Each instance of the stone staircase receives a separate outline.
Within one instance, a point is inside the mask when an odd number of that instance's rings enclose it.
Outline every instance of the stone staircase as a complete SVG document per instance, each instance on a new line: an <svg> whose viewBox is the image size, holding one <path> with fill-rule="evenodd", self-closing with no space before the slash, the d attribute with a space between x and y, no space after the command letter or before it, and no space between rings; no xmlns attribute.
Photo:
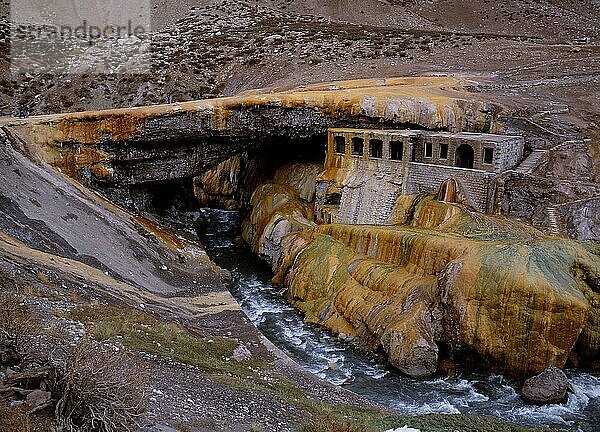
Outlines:
<svg viewBox="0 0 600 432"><path fill-rule="evenodd" d="M548 150L535 150L517 167L515 171L524 174L530 174L534 172L539 166L545 163L548 155Z"/></svg>
<svg viewBox="0 0 600 432"><path fill-rule="evenodd" d="M560 235L560 230L558 210L555 205L548 205L545 209L546 214L548 222L548 227L547 232L551 235L556 236Z"/></svg>

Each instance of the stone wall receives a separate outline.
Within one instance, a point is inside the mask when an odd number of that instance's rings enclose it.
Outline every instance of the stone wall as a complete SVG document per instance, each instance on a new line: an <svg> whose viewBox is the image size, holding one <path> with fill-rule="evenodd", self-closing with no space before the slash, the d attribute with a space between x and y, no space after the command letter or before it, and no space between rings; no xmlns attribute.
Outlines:
<svg viewBox="0 0 600 432"><path fill-rule="evenodd" d="M451 167L443 167L413 162L407 163L405 167L401 162L380 161L377 170L367 169L366 165L357 159L346 169L332 168L318 181L317 190L316 214L319 221L327 223L362 224L384 225L396 223L393 210L399 196L422 193L435 193L446 179L452 178L458 180L465 192L466 203L483 212L494 212L494 207L498 174L474 170ZM327 190L333 190L341 195L339 205L329 205L326 200ZM325 179L332 170L336 172L336 180Z"/></svg>
<svg viewBox="0 0 600 432"><path fill-rule="evenodd" d="M449 167L433 166L426 164L411 162L408 167L408 172L406 188L406 193L411 194L425 192L436 192L443 181L449 178L457 179L462 186L469 204L481 211L492 211L495 192L495 179L497 175L493 173L453 167Z"/></svg>
<svg viewBox="0 0 600 432"><path fill-rule="evenodd" d="M351 173L343 187L343 191L337 219L337 223L358 224L371 224L382 225L390 222L393 209L402 188L401 176L388 167L387 172L377 172L357 170Z"/></svg>
<svg viewBox="0 0 600 432"><path fill-rule="evenodd" d="M522 161L523 156L524 142L522 138L518 137L506 137L507 139L502 142L503 151L498 154L494 161L494 172L502 172L513 168Z"/></svg>

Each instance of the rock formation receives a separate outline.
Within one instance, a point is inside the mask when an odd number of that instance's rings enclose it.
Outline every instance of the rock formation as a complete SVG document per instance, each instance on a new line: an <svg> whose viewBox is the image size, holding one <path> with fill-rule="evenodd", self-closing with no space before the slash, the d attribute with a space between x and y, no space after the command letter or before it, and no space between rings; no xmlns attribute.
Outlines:
<svg viewBox="0 0 600 432"><path fill-rule="evenodd" d="M213 205L235 206L235 183L243 180L236 176L234 166L218 168L216 172L206 172L233 157L253 151L265 154L276 148L302 149L308 140L319 140L330 127L345 127L350 124L366 127L404 128L408 126L429 131L506 133L516 131L509 103L491 102L489 97L473 91L473 82L466 77L430 76L343 81L295 87L279 87L245 92L231 97L125 109L51 115L24 120L4 119L11 135L26 142L31 152L65 173L103 192L119 203L131 207L144 209L143 202L162 183L187 181L197 176L196 191L201 203ZM598 239L600 233L596 216L600 200L594 143L582 141L565 141L554 137L561 142L538 148L530 155L529 165L510 172L502 180L494 205L512 217L529 221L552 234L565 234L578 239ZM345 186L352 189L377 188L388 180L361 176L355 173ZM382 205L393 203L396 197L391 195ZM341 202L342 210L349 203Z"/></svg>
<svg viewBox="0 0 600 432"><path fill-rule="evenodd" d="M317 168L287 167L257 189L251 200L253 211L244 227L244 236L256 252L266 258L288 288L289 300L306 313L307 319L360 339L364 344L385 349L394 364L415 377L433 373L445 357L472 359L489 368L517 373L537 373L551 365L563 366L570 354L573 362L581 365L598 363L598 251L585 245L546 237L531 227L477 214L460 203L438 201L426 196L388 196L382 201L389 213L382 222L398 226L314 225L313 196L335 199L341 175L347 180L343 187L369 186L360 198L365 203L382 182L346 172L320 174L325 190L312 191ZM233 97L153 107L60 115L4 123L8 136L28 154L98 188L122 191L111 198L130 197L135 188L156 188L157 184L189 180L200 175L195 192L201 201L232 206L240 186L238 154L253 151L270 151L275 140L286 139L279 147L294 143L297 148L324 135L329 127L342 124L352 118L364 125L417 125L422 129L460 131L501 131L503 106L492 104L468 92L466 81L450 77L414 77L397 79L349 81L270 91L253 91ZM516 169L504 182L502 206L513 216L534 213L540 203L520 199L519 178L531 186L541 178ZM350 201L339 203L342 208L361 217L353 223L368 223L368 208L376 212L380 202L375 200L355 211ZM461 201L460 189L449 182L439 197L448 201ZM546 196L555 183L547 177L541 195ZM584 214L595 210L594 202L579 204ZM595 199L596 183L589 185L588 198ZM567 185L576 192L578 184ZM318 214L317 221L327 220Z"/></svg>
<svg viewBox="0 0 600 432"><path fill-rule="evenodd" d="M238 154L222 163L198 177L194 178L194 194L202 206L217 206L227 209L235 209L239 200L237 196L239 189L242 159L242 155Z"/></svg>
<svg viewBox="0 0 600 432"><path fill-rule="evenodd" d="M582 240L600 240L600 185L595 178L593 157L592 153L594 146L582 141L568 141L547 150L537 150L532 153L519 169L504 176L506 194L502 197L502 213L514 218L531 222L535 227L554 235L559 234Z"/></svg>
<svg viewBox="0 0 600 432"><path fill-rule="evenodd" d="M284 166L276 172L273 180L259 186L254 192L251 198L251 205L254 210L248 219L244 221L242 228L243 238L252 246L253 251L265 259L275 271L280 258L283 238L289 234L312 227L314 223L313 207L311 203L314 199L316 177L320 169L320 164L293 164Z"/></svg>
<svg viewBox="0 0 600 432"><path fill-rule="evenodd" d="M321 136L329 128L352 116L362 116L374 125L384 121L399 124L414 124L427 129L439 129L455 131L500 130L499 117L503 107L478 98L467 91L468 83L452 77L408 77L382 80L358 80L281 89L247 92L233 97L185 102L175 105L159 105L140 108L64 114L33 118L24 123L15 120L11 126L12 132L33 146L47 162L72 176L77 176L94 184L113 184L130 185L162 180L169 180L193 177L250 148L263 148L273 136L292 138ZM491 110L495 113L491 119L485 114Z"/></svg>
<svg viewBox="0 0 600 432"><path fill-rule="evenodd" d="M471 363L481 367L512 374L534 374L553 366L563 367L570 356L581 364L592 365L599 352L599 286L600 253L590 245L545 236L534 228L499 217L480 214L461 204L439 201L432 195L400 196L393 212L395 225L385 226L333 224L313 225L306 202L298 203L298 189L279 183L267 183L257 189L252 199L253 211L244 226L245 236L256 252L268 256L272 266L278 270L274 281L284 286L286 299L305 314L305 319L356 339L365 346L383 349L392 364L405 373L417 377L431 375L440 369L440 361L449 359L457 363ZM460 201L460 188L448 180L437 195L449 201ZM274 229L283 223L284 229Z"/></svg>
<svg viewBox="0 0 600 432"><path fill-rule="evenodd" d="M551 403L559 403L564 402L567 398L567 392L570 386L569 382L564 372L556 367L552 366L541 373L526 380L522 389L523 397L528 400L533 402L542 404Z"/></svg>

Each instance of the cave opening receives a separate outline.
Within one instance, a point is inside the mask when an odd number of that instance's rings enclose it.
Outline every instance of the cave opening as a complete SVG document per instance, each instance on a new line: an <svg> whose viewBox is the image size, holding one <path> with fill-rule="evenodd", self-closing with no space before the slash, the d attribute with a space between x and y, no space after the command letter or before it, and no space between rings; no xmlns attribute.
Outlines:
<svg viewBox="0 0 600 432"><path fill-rule="evenodd" d="M319 163L324 163L327 150L327 134L315 135L303 138L294 138L283 136L271 136L262 141L262 145L250 154L254 157L264 158L269 164L274 171L286 163L302 163L306 162Z"/></svg>
<svg viewBox="0 0 600 432"><path fill-rule="evenodd" d="M164 178L153 181L132 182L128 185L99 185L115 202L138 211L163 215L174 209L178 211L196 211L203 207L228 208L244 208L248 203L254 188L259 184L272 178L277 170L286 164L301 163L324 164L327 147L327 134L317 134L306 137L295 137L276 135L244 139L228 139L220 137L195 144L187 140L175 140L153 145L153 156L141 162L136 159L136 167L153 168L157 177ZM227 188L239 189L231 192L227 200L216 198L203 203L199 196L205 186L208 194L224 193ZM214 175L223 177L224 181L214 180ZM137 169L132 167L124 167L129 172L133 172ZM223 186L228 181L232 181L231 185ZM211 185L205 184L212 181Z"/></svg>

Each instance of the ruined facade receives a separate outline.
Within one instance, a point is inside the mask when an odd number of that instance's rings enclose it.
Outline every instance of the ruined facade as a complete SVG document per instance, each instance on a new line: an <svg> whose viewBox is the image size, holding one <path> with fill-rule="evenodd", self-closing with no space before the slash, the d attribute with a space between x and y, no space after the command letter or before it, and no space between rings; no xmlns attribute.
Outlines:
<svg viewBox="0 0 600 432"><path fill-rule="evenodd" d="M427 192L435 192L443 181L449 178L457 180L464 190L466 203L483 212L497 212L502 192L501 174L515 167L522 159L524 142L522 137L487 134L434 132L411 130L329 129L325 170L319 178L317 189L317 218L324 222L383 224L392 222L390 218L398 196Z"/></svg>

